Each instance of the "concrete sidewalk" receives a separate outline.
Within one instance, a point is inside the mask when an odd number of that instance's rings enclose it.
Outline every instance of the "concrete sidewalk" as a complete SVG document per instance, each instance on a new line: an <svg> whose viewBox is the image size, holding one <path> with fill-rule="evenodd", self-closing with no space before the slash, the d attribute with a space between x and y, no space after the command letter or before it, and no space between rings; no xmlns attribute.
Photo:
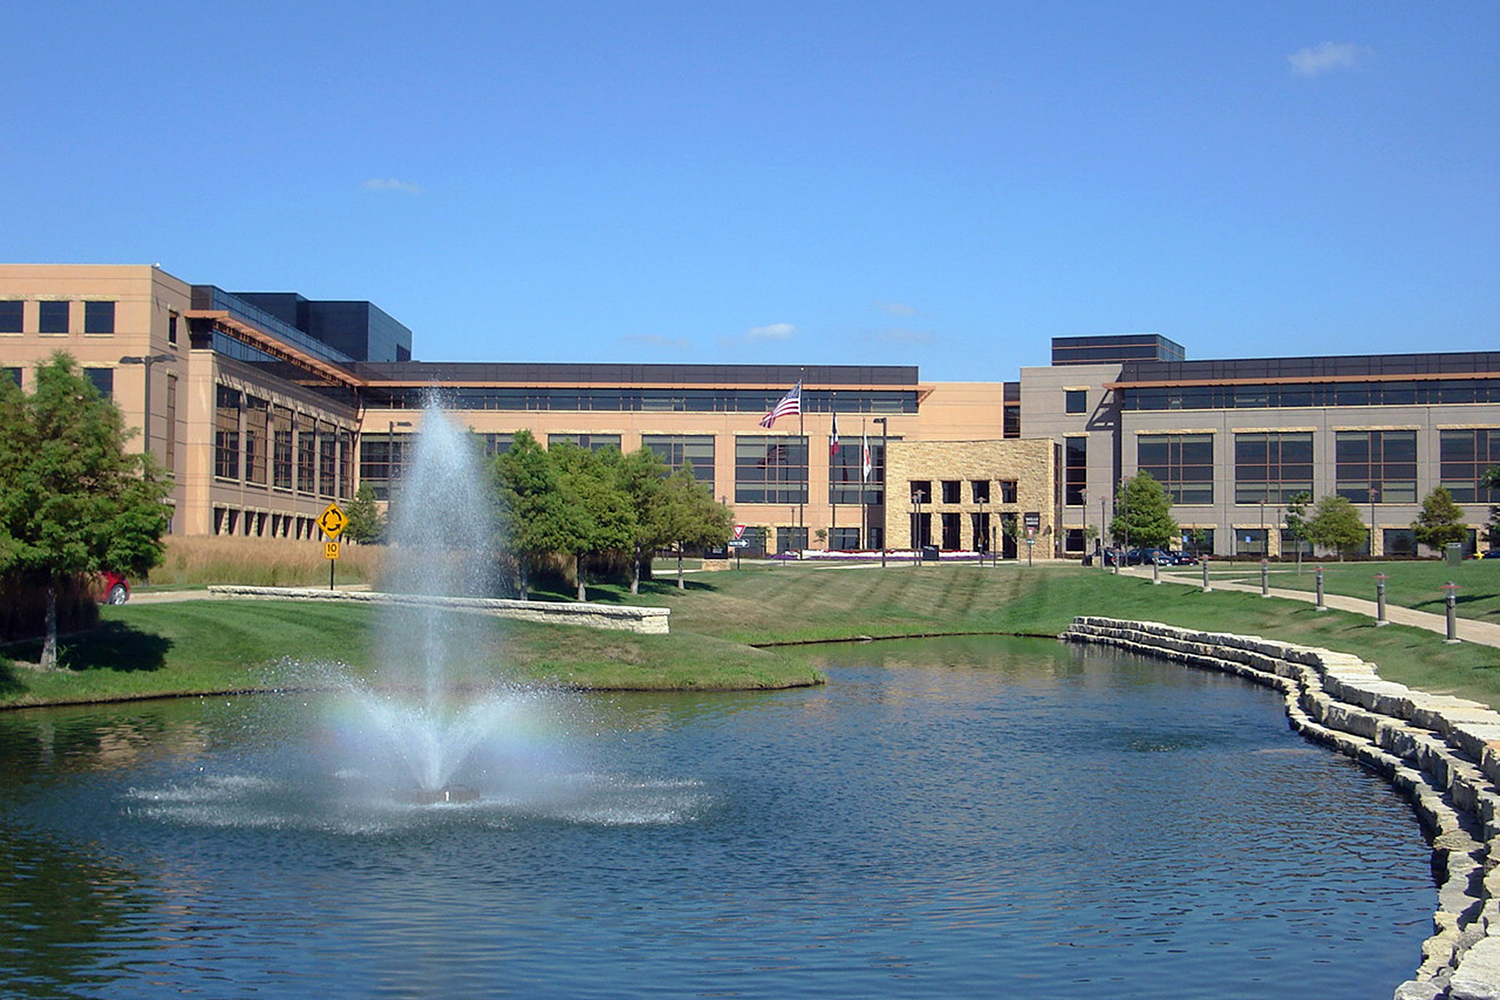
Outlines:
<svg viewBox="0 0 1500 1000"><path fill-rule="evenodd" d="M1443 636L1447 634L1446 616L1397 606L1387 602L1387 620L1393 623L1424 629ZM1456 618L1456 633L1460 641L1500 648L1500 625L1461 617ZM1325 593L1325 607L1376 618L1377 608L1375 601ZM1261 591L1258 581L1251 583L1210 578L1211 589L1257 594ZM1270 587L1267 596L1316 604L1316 592ZM1164 573L1160 576L1162 582L1201 589L1201 577ZM1121 572L1136 578L1152 579L1152 570L1148 567L1128 567Z"/></svg>

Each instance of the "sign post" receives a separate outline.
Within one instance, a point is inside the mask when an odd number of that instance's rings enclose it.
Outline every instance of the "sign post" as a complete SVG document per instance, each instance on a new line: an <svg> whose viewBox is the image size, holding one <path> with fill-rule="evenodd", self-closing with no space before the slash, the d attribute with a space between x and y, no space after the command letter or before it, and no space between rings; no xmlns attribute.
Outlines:
<svg viewBox="0 0 1500 1000"><path fill-rule="evenodd" d="M329 590L334 590L334 573L336 561L339 557L339 549L338 538L349 522L347 516L336 503L331 503L318 518L316 522L327 538L324 544L324 554L329 563L330 575Z"/></svg>

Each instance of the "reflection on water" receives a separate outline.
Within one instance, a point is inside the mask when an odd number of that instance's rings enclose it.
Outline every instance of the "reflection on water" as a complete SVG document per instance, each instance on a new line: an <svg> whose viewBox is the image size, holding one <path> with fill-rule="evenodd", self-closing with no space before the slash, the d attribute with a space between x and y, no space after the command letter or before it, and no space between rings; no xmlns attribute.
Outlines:
<svg viewBox="0 0 1500 1000"><path fill-rule="evenodd" d="M501 740L476 758L476 801L421 807L358 779L362 746L338 702L271 697L0 714L0 979L15 996L442 997L469 994L539 997L732 996L1361 997L1386 994L1415 968L1434 902L1426 849L1407 810L1378 780L1288 732L1277 695L1224 677L1041 641L970 639L829 647L826 688L781 693L621 695L548 699L541 728Z"/></svg>

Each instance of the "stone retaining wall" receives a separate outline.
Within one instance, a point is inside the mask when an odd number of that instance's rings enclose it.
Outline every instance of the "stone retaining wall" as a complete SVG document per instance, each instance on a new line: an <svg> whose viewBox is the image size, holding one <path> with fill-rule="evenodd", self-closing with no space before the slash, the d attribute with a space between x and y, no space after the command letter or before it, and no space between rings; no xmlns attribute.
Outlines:
<svg viewBox="0 0 1500 1000"><path fill-rule="evenodd" d="M332 601L386 604L436 605L514 619L627 631L643 634L668 634L670 612L667 608L536 601L388 594L375 592L241 586L210 586L208 592L219 597L271 600Z"/></svg>
<svg viewBox="0 0 1500 1000"><path fill-rule="evenodd" d="M1500 873L1490 859L1500 857L1500 714L1475 702L1417 691L1379 678L1374 666L1351 655L1248 636L1198 631L1158 624L1079 616L1062 637L1069 641L1112 645L1131 652L1233 674L1282 691L1291 726L1306 737L1340 751L1385 777L1410 800L1432 844L1438 899L1433 935L1423 944L1421 964L1413 979L1396 988L1394 1000L1495 1000L1500 997Z"/></svg>

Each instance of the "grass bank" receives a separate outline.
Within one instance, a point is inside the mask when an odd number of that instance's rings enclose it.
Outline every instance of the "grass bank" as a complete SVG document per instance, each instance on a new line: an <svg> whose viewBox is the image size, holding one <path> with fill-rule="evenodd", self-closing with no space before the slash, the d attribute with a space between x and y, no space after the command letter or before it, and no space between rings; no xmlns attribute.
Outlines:
<svg viewBox="0 0 1500 1000"><path fill-rule="evenodd" d="M465 616L465 627L482 630L494 671L516 679L597 688L764 688L813 681L813 649L776 644L931 634L994 633L1056 635L1076 614L1100 614L1277 638L1349 652L1378 664L1384 677L1431 691L1453 692L1500 708L1500 650L1468 644L1446 646L1437 634L1395 625L1377 630L1366 617L1248 594L1163 585L1069 565L979 567L954 564L880 569L811 565L750 566L742 569L692 575L685 591L658 580L636 599L612 587L590 587L591 600L664 605L672 609L672 635L644 636ZM72 671L46 675L22 668L0 669L0 705L255 688L317 681L316 663L337 661L356 673L370 669L376 609L355 605L310 605L273 602L189 601L105 609L102 629L64 644L64 662Z"/></svg>

